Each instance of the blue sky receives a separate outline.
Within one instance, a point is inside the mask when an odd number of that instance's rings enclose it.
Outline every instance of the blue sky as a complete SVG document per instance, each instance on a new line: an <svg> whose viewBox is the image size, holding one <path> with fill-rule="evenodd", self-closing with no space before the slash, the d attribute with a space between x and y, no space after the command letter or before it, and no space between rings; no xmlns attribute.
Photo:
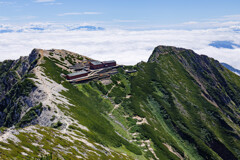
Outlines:
<svg viewBox="0 0 240 160"><path fill-rule="evenodd" d="M218 19L225 16L234 15L240 15L239 5L240 7L240 0L203 0L199 1L191 0L0 0L0 23L11 23L17 24L35 22L73 23L89 23L112 26L128 26L132 27L143 26L161 26L178 24L186 22L199 21L206 21L214 19Z"/></svg>
<svg viewBox="0 0 240 160"><path fill-rule="evenodd" d="M231 65L236 68L240 69L240 0L203 0L199 1L195 0L0 0L0 61L7 59L15 59L29 54L33 48L52 49L52 48L69 50L99 60L108 60L115 59L120 64L135 64L141 61L146 61L151 54L154 48L159 45L170 45L194 50L197 54L204 54Z"/></svg>

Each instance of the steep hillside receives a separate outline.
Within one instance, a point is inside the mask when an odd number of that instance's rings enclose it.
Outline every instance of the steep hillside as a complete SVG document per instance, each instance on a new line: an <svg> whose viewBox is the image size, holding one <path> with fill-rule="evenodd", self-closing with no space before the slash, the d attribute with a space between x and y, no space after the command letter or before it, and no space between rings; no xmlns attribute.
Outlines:
<svg viewBox="0 0 240 160"><path fill-rule="evenodd" d="M33 50L29 57L23 57L16 61L6 61L0 64L1 97L0 102L1 129L0 140L0 158L5 159L17 158L22 159L41 158L58 159L110 159L215 159L240 159L240 109L240 78L224 67L217 61L206 56L200 56L190 50L180 48L161 46L155 48L147 63L142 62L134 66L124 66L118 69L119 73L108 78L81 84L70 84L63 75L72 72L71 66L77 63L85 63L89 58L63 50Z"/></svg>

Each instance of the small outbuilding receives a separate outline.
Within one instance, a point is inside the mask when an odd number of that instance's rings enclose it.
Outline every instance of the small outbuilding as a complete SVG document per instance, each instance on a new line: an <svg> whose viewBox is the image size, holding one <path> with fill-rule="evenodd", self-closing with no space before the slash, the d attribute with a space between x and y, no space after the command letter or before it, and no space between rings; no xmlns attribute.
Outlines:
<svg viewBox="0 0 240 160"><path fill-rule="evenodd" d="M90 69L97 69L104 68L104 64L102 62L96 61L91 61L90 64Z"/></svg>
<svg viewBox="0 0 240 160"><path fill-rule="evenodd" d="M104 67L109 67L116 66L116 61L112 60L108 61L104 61L102 62L104 65Z"/></svg>
<svg viewBox="0 0 240 160"><path fill-rule="evenodd" d="M88 72L87 72L83 70L81 71L69 74L65 77L69 80L70 80L83 77L88 76Z"/></svg>

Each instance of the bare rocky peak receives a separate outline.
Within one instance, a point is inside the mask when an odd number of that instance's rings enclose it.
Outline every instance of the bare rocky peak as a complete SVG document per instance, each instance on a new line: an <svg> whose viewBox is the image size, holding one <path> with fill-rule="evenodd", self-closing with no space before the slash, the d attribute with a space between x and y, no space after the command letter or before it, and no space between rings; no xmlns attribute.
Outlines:
<svg viewBox="0 0 240 160"><path fill-rule="evenodd" d="M33 49L33 50L29 56L30 57L39 57L38 62L38 64L40 64L44 63L44 59L47 58L51 59L52 60L61 68L70 72L71 72L71 66L73 66L76 64L80 64L87 63L88 60L93 60L90 58L76 53L61 49L53 49L49 50L37 49Z"/></svg>
<svg viewBox="0 0 240 160"><path fill-rule="evenodd" d="M169 54L171 53L178 54L182 52L185 52L195 54L193 50L181 48L176 47L172 46L165 46L161 45L157 47L156 47L153 52L148 61L149 62L153 62L157 61L157 60L159 56L160 55Z"/></svg>
<svg viewBox="0 0 240 160"><path fill-rule="evenodd" d="M212 62L213 63L218 67L222 69L223 69L223 66L216 60L205 55L200 55L194 52L193 50L189 49L181 48L170 46L165 46L161 45L157 47L156 47L153 52L148 61L148 62L152 63L153 62L158 62L159 60L159 56L162 55L171 54L178 59L178 61L184 65L185 67L190 68L195 67L200 68L202 67L208 70L210 69L208 69Z"/></svg>
<svg viewBox="0 0 240 160"><path fill-rule="evenodd" d="M4 62L4 65L1 69L0 82L2 85L0 88L1 93L0 98L0 105L3 109L0 112L0 126L4 125L8 120L7 121L7 117L13 117L11 123L5 125L9 127L18 123L21 119L32 107L37 106L41 101L43 110L41 116L36 119L35 120L34 124L46 125L47 126L51 125L50 120L55 113L53 111L48 111L48 105L57 111L57 107L52 104L52 101L58 101L51 95L59 95L57 93L65 89L61 85L54 82L50 79L44 74L42 66L39 64L44 64L45 58L49 58L54 62L60 67L66 70L69 70L69 67L76 63L78 63L91 59L69 51L56 49L47 50L39 49L33 49L29 56L23 56L16 60L9 60ZM14 89L15 90L24 88L23 84L27 82L26 79L29 79L35 83L35 87L34 87L29 90L29 94L25 95L21 95L22 90L17 94L15 94L15 98L8 96L9 92ZM15 112L12 115L6 114L12 109ZM6 113L2 111L8 106ZM56 116L55 120L59 120L60 116ZM20 107L16 104L18 104L25 107ZM32 78L26 78L32 75ZM64 101L65 99L61 100Z"/></svg>
<svg viewBox="0 0 240 160"><path fill-rule="evenodd" d="M38 49L34 48L36 49L33 49L30 55L30 57L35 57L33 56L40 55L42 57L52 57L50 56L57 57L64 57L69 56L76 57L76 58L80 56L84 58L88 58L88 57L81 55L80 55L77 53L72 52L62 49L49 49L51 50Z"/></svg>

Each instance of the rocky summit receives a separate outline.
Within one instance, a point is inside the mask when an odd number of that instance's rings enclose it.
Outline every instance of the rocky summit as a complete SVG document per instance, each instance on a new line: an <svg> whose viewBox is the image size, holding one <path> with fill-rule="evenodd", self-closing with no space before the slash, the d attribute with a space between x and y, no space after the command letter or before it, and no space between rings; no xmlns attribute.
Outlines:
<svg viewBox="0 0 240 160"><path fill-rule="evenodd" d="M136 159L143 160L147 159L164 160L174 159L205 160L236 160L240 158L240 77L223 66L218 61L203 55L199 55L190 50L168 46L157 46L147 62L141 62L134 66L119 66L113 61L101 62L69 51L54 49L50 50L34 49L28 57L22 57L17 60L7 60L0 63L0 159L64 159L68 160L83 159L93 160L98 159ZM99 65L92 68L90 64Z"/></svg>

